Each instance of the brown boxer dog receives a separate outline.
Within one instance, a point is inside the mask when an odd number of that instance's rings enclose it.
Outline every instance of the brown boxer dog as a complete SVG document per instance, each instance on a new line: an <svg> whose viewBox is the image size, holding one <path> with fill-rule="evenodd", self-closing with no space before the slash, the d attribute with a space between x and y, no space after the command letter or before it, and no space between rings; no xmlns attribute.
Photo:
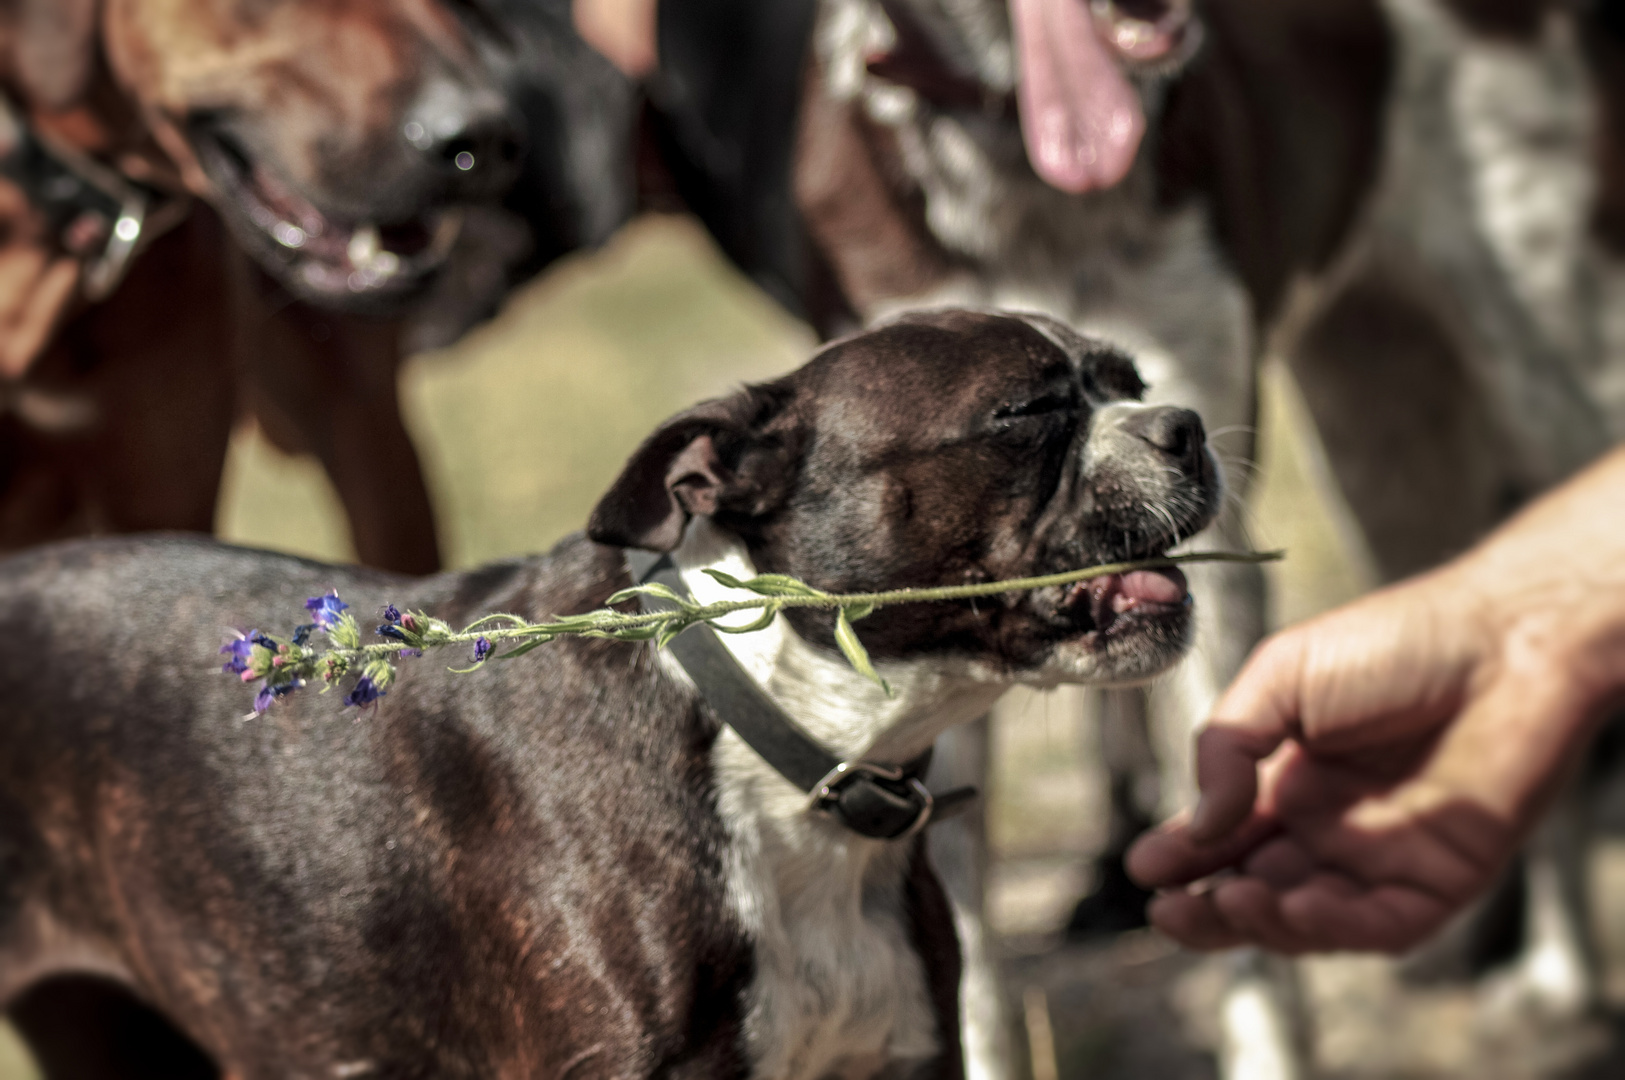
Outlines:
<svg viewBox="0 0 1625 1080"><path fill-rule="evenodd" d="M826 614L799 614L720 645L734 685L681 650L578 639L461 676L433 658L407 662L375 712L346 718L339 697L300 691L245 721L251 691L215 670L222 626L291 627L303 598L334 590L359 613L393 603L459 624L495 610L533 617L594 609L631 583L628 548L670 553L669 580L704 599L722 587L704 570L789 573L828 591L995 580L1162 552L1212 519L1221 493L1196 414L1137 402L1143 387L1128 357L1046 320L952 311L921 314L829 346L798 372L676 416L639 448L580 534L543 556L419 580L177 538L98 540L48 547L0 563L0 655L0 996L26 1021L36 996L76 974L139 997L192 1041L191 1068L242 1077L772 1077L778 1080L961 1075L957 1022L958 957L949 910L916 842L933 806L917 779L922 757L945 727L977 717L1013 682L1140 682L1174 663L1188 642L1192 610L1178 572L1141 572L988 600L881 609L856 625L891 694L845 665ZM743 700L818 751L857 766L805 783L746 743ZM25 1023L53 1076L92 1077L101 1034L80 1023L56 1039ZM911 809L899 820L848 813L864 788Z"/></svg>
<svg viewBox="0 0 1625 1080"><path fill-rule="evenodd" d="M284 0L254 5L223 0L20 0L0 10L0 83L16 114L7 179L27 197L12 218L12 272L0 272L0 312L16 330L0 353L0 546L11 548L66 534L164 527L209 530L232 412L240 398L278 445L319 456L344 502L362 560L400 570L426 572L439 563L427 494L394 397L403 310L473 262L467 273L488 279L472 306L491 305L504 283L502 259L545 258L604 237L625 215L617 200L613 157L585 151L580 126L626 125L605 115L630 92L545 4L464 4L439 0ZM529 187L518 208L531 222L489 215L521 170ZM62 288L78 265L81 289Z"/></svg>

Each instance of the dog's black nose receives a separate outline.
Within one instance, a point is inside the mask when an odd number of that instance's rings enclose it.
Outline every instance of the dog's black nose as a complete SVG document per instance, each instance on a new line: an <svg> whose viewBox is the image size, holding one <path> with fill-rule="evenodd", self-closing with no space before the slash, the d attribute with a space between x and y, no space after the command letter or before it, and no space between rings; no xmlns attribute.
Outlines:
<svg viewBox="0 0 1625 1080"><path fill-rule="evenodd" d="M1198 467L1205 445L1206 437L1204 425L1199 415L1191 410L1166 406L1139 411L1125 422L1125 430L1153 446L1188 469Z"/></svg>
<svg viewBox="0 0 1625 1080"><path fill-rule="evenodd" d="M471 198L503 193L516 177L524 147L520 119L499 95L460 92L444 89L426 94L403 122L402 133L408 143L421 152L442 177L450 195Z"/></svg>

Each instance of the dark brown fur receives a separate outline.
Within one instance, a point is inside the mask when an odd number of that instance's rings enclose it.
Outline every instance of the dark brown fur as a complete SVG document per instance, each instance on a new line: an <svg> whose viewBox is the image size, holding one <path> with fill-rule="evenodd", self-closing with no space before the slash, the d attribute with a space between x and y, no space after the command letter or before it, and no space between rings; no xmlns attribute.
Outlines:
<svg viewBox="0 0 1625 1080"><path fill-rule="evenodd" d="M940 312L835 345L793 375L675 417L643 445L593 515L590 540L574 536L545 556L419 580L175 538L79 541L0 561L0 637L23 646L0 651L0 994L15 999L39 979L87 969L110 976L163 1015L233 1077L739 1077L746 1075L745 1002L755 955L728 902L725 847L736 841L717 813L710 755L718 724L691 687L670 675L649 646L573 639L469 675L449 674L441 657L409 661L377 710L358 716L310 687L247 721L250 688L216 669L222 626L282 629L300 618L299 600L337 588L366 626L387 601L459 624L496 611L534 618L594 609L629 582L621 543L668 548L694 513L739 532L762 572L791 572L826 590L1023 575L1157 550L1212 518L1219 492L1199 422L1188 412L1128 405L1140 382L1120 352L1015 318ZM1188 635L1189 607L1127 613L1101 626L1070 590L1057 588L981 601L878 611L859 630L876 656L1035 670L1057 649L1085 648L1117 675L1173 661ZM947 902L918 849L901 882L879 878L864 908L896 886L936 1014L939 1054L922 1075L949 1080L961 1073L957 1029L958 952ZM795 620L805 637L834 655L828 616ZM954 390L931 411L916 406L948 373ZM1172 423L1184 437L1177 445L1143 425ZM47 1040L64 1028L37 1022L26 1033Z"/></svg>
<svg viewBox="0 0 1625 1080"><path fill-rule="evenodd" d="M153 249L137 259L116 299L92 308L76 301L60 314L56 343L5 397L48 391L85 399L92 422L70 430L40 430L15 409L0 422L24 431L28 470L78 478L43 507L34 486L0 485L0 547L15 548L75 531L122 531L132 527L211 528L225 430L238 413L251 413L282 450L315 454L335 482L363 562L410 572L432 571L440 561L427 492L394 395L403 342L398 310L429 279L408 274L375 294L316 284L304 270L323 241L320 232L300 251L275 242L239 187L265 178L336 223L414 223L446 206L489 203L512 178L518 119L506 96L534 28L563 42L544 58L554 81L585 47L528 7L514 26L497 21L514 4L475 9L435 0L11 0L0 5L0 83L35 128L178 200L199 198L227 224L190 227L185 266ZM139 369L146 384L138 399L197 403L202 386L225 386L193 420L193 460L183 469L141 472L142 450L117 467L102 450L148 441L169 413L108 393ZM577 208L573 193L556 186L524 194L548 220L532 230L540 261L602 236L620 218L617 208ZM528 183L541 185L576 117L552 116L544 99ZM463 126L425 147L410 144L406 121L451 115ZM164 345L177 350L173 364L141 367L143 355ZM102 505L114 486L123 502L152 506L136 515ZM452 167L452 153L465 146L478 152L472 172ZM551 220L598 211L592 222ZM507 230L523 235L527 223L507 218ZM53 359L65 348L76 353L70 366ZM500 286L503 266L481 271ZM602 73L595 68L580 80L589 89ZM119 321L138 308L146 322ZM618 185L594 175L606 193Z"/></svg>

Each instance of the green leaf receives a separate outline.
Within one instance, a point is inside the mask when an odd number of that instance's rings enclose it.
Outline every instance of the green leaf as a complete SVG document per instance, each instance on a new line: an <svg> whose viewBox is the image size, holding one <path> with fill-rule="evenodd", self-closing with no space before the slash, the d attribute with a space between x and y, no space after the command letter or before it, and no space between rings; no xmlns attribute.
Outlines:
<svg viewBox="0 0 1625 1080"><path fill-rule="evenodd" d="M664 584L656 582L626 588L612 595L606 603L611 606L625 602L639 596L650 596L667 601L685 610L694 606L691 602Z"/></svg>
<svg viewBox="0 0 1625 1080"><path fill-rule="evenodd" d="M694 619L675 619L661 627L657 640L657 647L663 649L676 637L694 623Z"/></svg>
<svg viewBox="0 0 1625 1080"><path fill-rule="evenodd" d="M385 660L376 660L367 663L363 668L363 676L369 678L381 690L386 690L393 684L396 674L395 667Z"/></svg>
<svg viewBox="0 0 1625 1080"><path fill-rule="evenodd" d="M727 588L741 589L749 587L746 584L733 576L722 571L710 568L706 568L702 571Z"/></svg>
<svg viewBox="0 0 1625 1080"><path fill-rule="evenodd" d="M842 609L849 621L854 623L869 616L875 609L875 605L871 603L849 605Z"/></svg>
<svg viewBox="0 0 1625 1080"><path fill-rule="evenodd" d="M521 628L527 625L525 620L515 615L503 613L495 613L483 617L465 627L462 632L465 635L476 631L488 623L499 621L506 622L511 628Z"/></svg>
<svg viewBox="0 0 1625 1080"><path fill-rule="evenodd" d="M660 624L650 624L645 626L630 627L604 632L602 636L608 639L626 642L636 642L656 639L660 631Z"/></svg>
<svg viewBox="0 0 1625 1080"><path fill-rule="evenodd" d="M538 631L545 637L555 637L563 634L580 633L597 629L608 619L620 619L624 617L619 613L602 611L579 615L559 617L548 623L537 624L529 628Z"/></svg>
<svg viewBox="0 0 1625 1080"><path fill-rule="evenodd" d="M328 635L333 642L341 648L354 649L359 647L359 629L355 619L350 613L344 612L339 615L333 627L328 631Z"/></svg>
<svg viewBox="0 0 1625 1080"><path fill-rule="evenodd" d="M884 690L889 697L893 691L875 669L865 648L857 636L845 609L838 609L835 630L835 636L837 644L848 661L858 673L874 682Z"/></svg>
<svg viewBox="0 0 1625 1080"><path fill-rule="evenodd" d="M776 617L778 611L772 607L764 609L761 617L751 623L741 626L728 626L713 622L708 623L716 632L728 634L746 634L760 631L770 625Z"/></svg>
<svg viewBox="0 0 1625 1080"><path fill-rule="evenodd" d="M502 660L512 659L523 655L554 639L550 636L541 636L494 658Z"/></svg>
<svg viewBox="0 0 1625 1080"><path fill-rule="evenodd" d="M737 587L751 591L760 595L778 597L820 597L828 595L792 577L780 574L764 574L745 582L738 583Z"/></svg>

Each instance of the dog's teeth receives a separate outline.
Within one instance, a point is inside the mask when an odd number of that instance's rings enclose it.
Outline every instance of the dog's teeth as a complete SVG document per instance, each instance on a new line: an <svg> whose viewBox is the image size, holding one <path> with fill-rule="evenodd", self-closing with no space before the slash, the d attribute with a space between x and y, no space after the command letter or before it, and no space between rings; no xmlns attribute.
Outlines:
<svg viewBox="0 0 1625 1080"><path fill-rule="evenodd" d="M1152 24L1130 19L1118 23L1113 29L1113 43L1121 50L1130 51L1145 46L1154 40L1157 30Z"/></svg>
<svg viewBox="0 0 1625 1080"><path fill-rule="evenodd" d="M381 250L381 236L376 226L366 225L356 229L347 246L348 257L353 266L359 268L368 266Z"/></svg>

